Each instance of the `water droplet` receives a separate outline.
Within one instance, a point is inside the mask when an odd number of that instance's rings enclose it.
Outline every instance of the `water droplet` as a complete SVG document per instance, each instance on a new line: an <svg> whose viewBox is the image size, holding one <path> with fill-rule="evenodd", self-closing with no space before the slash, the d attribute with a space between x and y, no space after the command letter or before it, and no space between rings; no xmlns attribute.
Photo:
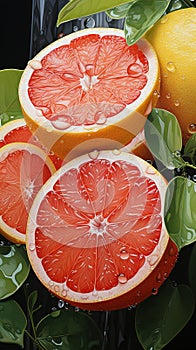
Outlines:
<svg viewBox="0 0 196 350"><path fill-rule="evenodd" d="M196 124L194 123L190 123L192 124L189 124L187 129L190 134L194 134L196 131Z"/></svg>
<svg viewBox="0 0 196 350"><path fill-rule="evenodd" d="M42 68L42 63L40 61L33 59L34 60L30 60L28 63L28 64L32 69L37 70Z"/></svg>
<svg viewBox="0 0 196 350"><path fill-rule="evenodd" d="M86 19L84 23L85 27L87 28L91 28L95 27L95 21L93 17L90 17Z"/></svg>
<svg viewBox="0 0 196 350"><path fill-rule="evenodd" d="M140 297L142 294L142 292L140 291L137 292L137 297Z"/></svg>
<svg viewBox="0 0 196 350"><path fill-rule="evenodd" d="M152 295L157 295L158 293L158 289L157 288L153 288L152 291Z"/></svg>
<svg viewBox="0 0 196 350"><path fill-rule="evenodd" d="M55 310L57 311L53 311L51 314L52 317L55 318L59 317L61 311L59 310Z"/></svg>
<svg viewBox="0 0 196 350"><path fill-rule="evenodd" d="M179 100L175 100L174 103L174 104L176 107L180 106L180 104Z"/></svg>
<svg viewBox="0 0 196 350"><path fill-rule="evenodd" d="M127 278L124 274L120 274L118 277L118 279L119 283L124 284L127 282Z"/></svg>
<svg viewBox="0 0 196 350"><path fill-rule="evenodd" d="M195 173L192 177L192 179L195 183L196 181L196 175Z"/></svg>
<svg viewBox="0 0 196 350"><path fill-rule="evenodd" d="M60 288L58 285L55 285L54 287L54 291L59 292Z"/></svg>
<svg viewBox="0 0 196 350"><path fill-rule="evenodd" d="M63 289L61 293L62 297L66 297L67 295L67 290L65 289Z"/></svg>
<svg viewBox="0 0 196 350"><path fill-rule="evenodd" d="M103 112L99 111L97 112L96 112L95 116L95 120L96 124L100 125L104 125L107 121L107 117L106 116Z"/></svg>
<svg viewBox="0 0 196 350"><path fill-rule="evenodd" d="M151 175L155 175L156 173L156 169L152 166L148 166L145 171L147 175L148 174Z"/></svg>
<svg viewBox="0 0 196 350"><path fill-rule="evenodd" d="M185 80L185 75L182 75L181 78L183 80Z"/></svg>
<svg viewBox="0 0 196 350"><path fill-rule="evenodd" d="M131 77L136 78L134 77L139 77L142 73L142 66L136 63L129 65L127 69L127 74Z"/></svg>
<svg viewBox="0 0 196 350"><path fill-rule="evenodd" d="M161 282L162 278L162 277L161 273L158 273L157 277L156 275L156 280L157 282Z"/></svg>
<svg viewBox="0 0 196 350"><path fill-rule="evenodd" d="M171 97L171 93L167 93L166 96L167 99L170 99Z"/></svg>
<svg viewBox="0 0 196 350"><path fill-rule="evenodd" d="M50 120L51 123L54 128L60 130L65 130L69 128L71 126L70 121L70 117L66 115L57 115L53 116Z"/></svg>
<svg viewBox="0 0 196 350"><path fill-rule="evenodd" d="M158 91L156 90L154 90L153 95L156 96L158 95Z"/></svg>
<svg viewBox="0 0 196 350"><path fill-rule="evenodd" d="M167 15L166 15L162 17L160 21L162 24L166 23L168 19Z"/></svg>
<svg viewBox="0 0 196 350"><path fill-rule="evenodd" d="M92 151L88 154L90 159L94 160L98 158L100 151L98 150L94 150Z"/></svg>
<svg viewBox="0 0 196 350"><path fill-rule="evenodd" d="M175 251L173 247L170 247L168 254L171 256L174 256L175 255Z"/></svg>
<svg viewBox="0 0 196 350"><path fill-rule="evenodd" d="M85 66L85 70L86 72L89 76L93 76L94 74L94 65L90 64L89 64Z"/></svg>
<svg viewBox="0 0 196 350"><path fill-rule="evenodd" d="M93 296L96 297L98 296L98 293L95 289L92 293Z"/></svg>
<svg viewBox="0 0 196 350"><path fill-rule="evenodd" d="M65 37L65 33L62 32L58 34L58 38L62 38L64 35Z"/></svg>
<svg viewBox="0 0 196 350"><path fill-rule="evenodd" d="M178 285L178 283L174 280L172 280L172 287L176 288Z"/></svg>
<svg viewBox="0 0 196 350"><path fill-rule="evenodd" d="M35 249L35 244L34 243L30 243L29 245L29 249L30 251L34 251Z"/></svg>
<svg viewBox="0 0 196 350"><path fill-rule="evenodd" d="M64 301L62 300L58 300L58 306L59 308L63 308L64 306Z"/></svg>
<svg viewBox="0 0 196 350"><path fill-rule="evenodd" d="M114 149L113 148L112 153L117 156L121 154L121 150L119 149Z"/></svg>
<svg viewBox="0 0 196 350"><path fill-rule="evenodd" d="M188 241L193 239L194 237L194 233L191 231L187 231L186 236L186 238Z"/></svg>
<svg viewBox="0 0 196 350"><path fill-rule="evenodd" d="M168 71L173 73L174 72L176 71L176 67L174 63L170 61L170 63L169 61L166 65L166 67Z"/></svg>
<svg viewBox="0 0 196 350"><path fill-rule="evenodd" d="M167 279L168 277L168 273L166 271L163 275L164 279Z"/></svg>
<svg viewBox="0 0 196 350"><path fill-rule="evenodd" d="M79 312L80 311L79 307L75 307L74 310L75 312Z"/></svg>
<svg viewBox="0 0 196 350"><path fill-rule="evenodd" d="M88 295L82 295L81 297L83 300L87 300L89 298Z"/></svg>
<svg viewBox="0 0 196 350"><path fill-rule="evenodd" d="M122 260L127 260L129 257L129 253L124 249L123 248L120 252L120 255L119 255Z"/></svg>
<svg viewBox="0 0 196 350"><path fill-rule="evenodd" d="M147 260L148 262L151 266L151 267L155 267L154 266L157 262L159 258L159 256L155 254L154 254L150 256L149 256Z"/></svg>
<svg viewBox="0 0 196 350"><path fill-rule="evenodd" d="M78 31L79 27L75 25L74 27L73 25L73 30L74 32Z"/></svg>

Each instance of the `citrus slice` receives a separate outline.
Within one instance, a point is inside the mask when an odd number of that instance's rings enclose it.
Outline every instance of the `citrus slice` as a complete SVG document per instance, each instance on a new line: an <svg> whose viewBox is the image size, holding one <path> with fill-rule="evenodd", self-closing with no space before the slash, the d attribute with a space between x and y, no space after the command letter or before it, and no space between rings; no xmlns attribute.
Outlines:
<svg viewBox="0 0 196 350"><path fill-rule="evenodd" d="M145 123L145 112L154 106L158 98L159 80L159 66L155 51L146 39L140 39L136 45L128 46L124 37L124 31L111 28L94 28L81 30L66 36L54 42L45 48L32 59L24 70L19 86L19 98L25 119L30 128L47 148L63 158L78 145L77 154L84 154L93 149L113 149L127 144L141 131Z"/></svg>
<svg viewBox="0 0 196 350"><path fill-rule="evenodd" d="M43 146L39 141L37 137L33 136L33 135L30 131L30 130L25 121L23 117L19 119L13 120L7 123L0 127L0 147L1 147L9 143L16 142L25 142L34 144L41 148L45 151L44 147ZM59 169L62 164L62 160L53 153L55 152L49 152L48 154L57 169Z"/></svg>
<svg viewBox="0 0 196 350"><path fill-rule="evenodd" d="M0 229L6 238L15 243L25 243L26 227L29 211L35 196L43 184L51 175L55 171L55 167L49 157L37 146L31 144L15 142L14 143L10 143L0 148L0 193L1 191L0 200Z"/></svg>
<svg viewBox="0 0 196 350"><path fill-rule="evenodd" d="M139 302L157 291L174 266L177 256L177 247L170 239L165 227L163 217L163 205L165 192L167 185L166 181L156 169L139 157L117 150L90 153L79 157L67 163L53 175L43 186L37 195L31 209L27 226L26 245L29 258L34 272L48 290L62 299L80 308L92 310L109 310L123 308Z"/></svg>

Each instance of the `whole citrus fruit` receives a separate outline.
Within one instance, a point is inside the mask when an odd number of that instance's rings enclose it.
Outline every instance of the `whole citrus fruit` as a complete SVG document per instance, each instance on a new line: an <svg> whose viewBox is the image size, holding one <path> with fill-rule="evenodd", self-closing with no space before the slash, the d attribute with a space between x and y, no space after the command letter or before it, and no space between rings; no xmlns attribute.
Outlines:
<svg viewBox="0 0 196 350"><path fill-rule="evenodd" d="M37 54L29 63L23 73L19 86L19 98L26 122L31 130L49 150L51 149L54 153L63 158L74 149L74 156L86 153L94 149L118 148L127 144L142 130L146 120L145 115L157 100L157 89L159 89L159 68L157 56L151 44L145 39L140 39L136 45L128 46L124 37L124 31L110 28L95 28L93 29L85 29L66 36L54 42Z"/></svg>
<svg viewBox="0 0 196 350"><path fill-rule="evenodd" d="M55 295L80 308L92 310L115 310L137 304L152 294L156 294L159 288L171 271L176 261L178 251L176 246L169 237L164 222L163 213L164 199L167 183L161 174L151 165L139 157L115 149L114 151L107 151L93 152L76 158L66 164L53 174L38 193L31 208L27 228L26 245L29 258L34 271L42 283Z"/></svg>
<svg viewBox="0 0 196 350"><path fill-rule="evenodd" d="M187 8L172 12L161 18L150 30L147 34L146 37L152 44L158 56L161 72L161 79L160 98L157 105L159 107L167 110L174 114L177 118L181 127L183 138L183 144L185 144L192 133L196 132L196 98L195 94L196 88L196 14L196 8Z"/></svg>

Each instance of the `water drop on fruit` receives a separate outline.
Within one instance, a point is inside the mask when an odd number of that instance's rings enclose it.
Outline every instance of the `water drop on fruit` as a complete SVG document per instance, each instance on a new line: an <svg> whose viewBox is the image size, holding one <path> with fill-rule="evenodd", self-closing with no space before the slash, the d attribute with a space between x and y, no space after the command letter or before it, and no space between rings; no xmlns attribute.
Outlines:
<svg viewBox="0 0 196 350"><path fill-rule="evenodd" d="M28 64L32 69L37 70L42 68L42 63L39 61L34 59L30 61L29 60Z"/></svg>
<svg viewBox="0 0 196 350"><path fill-rule="evenodd" d="M95 289L92 293L92 296L97 297L98 295L98 293Z"/></svg>
<svg viewBox="0 0 196 350"><path fill-rule="evenodd" d="M119 283L123 284L127 282L127 278L124 274L120 274L118 277L118 279Z"/></svg>
<svg viewBox="0 0 196 350"><path fill-rule="evenodd" d="M157 262L159 258L159 256L155 254L153 255L151 255L147 260L151 267L155 267L154 266Z"/></svg>
<svg viewBox="0 0 196 350"><path fill-rule="evenodd" d="M190 123L192 124L189 124L187 129L190 134L194 134L196 131L196 124L194 123Z"/></svg>
<svg viewBox="0 0 196 350"><path fill-rule="evenodd" d="M127 260L129 257L129 253L124 249L123 248L120 252L120 255L119 255L122 260Z"/></svg>
<svg viewBox="0 0 196 350"><path fill-rule="evenodd" d="M127 69L127 74L131 77L136 78L134 77L139 77L142 73L142 66L136 63L129 65Z"/></svg>
<svg viewBox="0 0 196 350"><path fill-rule="evenodd" d="M161 273L158 273L157 277L156 275L156 280L157 282L161 282L162 278L162 277Z"/></svg>
<svg viewBox="0 0 196 350"><path fill-rule="evenodd" d="M69 121L70 117L69 116L63 115L57 115L53 116L50 120L51 123L54 128L58 130L64 130L68 129L71 125L70 122L67 121L67 118Z"/></svg>
<svg viewBox="0 0 196 350"><path fill-rule="evenodd" d="M84 24L86 28L91 28L95 27L95 21L93 17L89 17L85 20Z"/></svg>
<svg viewBox="0 0 196 350"><path fill-rule="evenodd" d="M99 111L97 112L96 112L95 116L95 120L96 124L101 125L105 124L107 122L107 118L105 114L103 112Z"/></svg>
<svg viewBox="0 0 196 350"><path fill-rule="evenodd" d="M151 175L155 175L156 173L156 169L152 166L148 166L145 171L147 175L148 174Z"/></svg>
<svg viewBox="0 0 196 350"><path fill-rule="evenodd" d="M92 151L88 154L90 159L92 159L93 160L98 158L100 152L98 151L100 150L94 150Z"/></svg>
<svg viewBox="0 0 196 350"><path fill-rule="evenodd" d="M90 64L87 64L85 67L86 72L89 76L93 76L94 72L94 65Z"/></svg>
<svg viewBox="0 0 196 350"><path fill-rule="evenodd" d="M58 285L55 285L54 288L55 291L58 292L59 292L59 288L60 289Z"/></svg>
<svg viewBox="0 0 196 350"><path fill-rule="evenodd" d="M61 293L62 297L66 297L67 293L67 290L64 289L64 291L63 289Z"/></svg>
<svg viewBox="0 0 196 350"><path fill-rule="evenodd" d="M63 308L64 306L64 301L62 300L58 300L58 306L59 308Z"/></svg>
<svg viewBox="0 0 196 350"><path fill-rule="evenodd" d="M167 279L168 277L168 273L166 271L163 275L164 279Z"/></svg>
<svg viewBox="0 0 196 350"><path fill-rule="evenodd" d="M167 70L170 72L175 72L176 71L176 67L174 63L170 61L170 63L169 61L166 65Z"/></svg>
<svg viewBox="0 0 196 350"><path fill-rule="evenodd" d="M174 104L176 107L180 106L180 104L179 100L175 100Z"/></svg>
<svg viewBox="0 0 196 350"><path fill-rule="evenodd" d="M171 97L171 93L167 93L166 96L167 99L170 99Z"/></svg>
<svg viewBox="0 0 196 350"><path fill-rule="evenodd" d="M35 244L34 243L30 243L29 245L29 249L30 251L34 251L35 249Z"/></svg>
<svg viewBox="0 0 196 350"><path fill-rule="evenodd" d="M115 156L116 154L116 156L121 154L121 150L119 149L113 149L112 152Z"/></svg>
<svg viewBox="0 0 196 350"><path fill-rule="evenodd" d="M153 288L152 291L152 295L157 295L158 293L158 289L157 288Z"/></svg>

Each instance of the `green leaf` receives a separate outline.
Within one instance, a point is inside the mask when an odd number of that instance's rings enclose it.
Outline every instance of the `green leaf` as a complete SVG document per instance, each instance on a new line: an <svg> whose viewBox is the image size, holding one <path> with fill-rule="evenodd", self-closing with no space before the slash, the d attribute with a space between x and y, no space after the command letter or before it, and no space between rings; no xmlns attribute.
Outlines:
<svg viewBox="0 0 196 350"><path fill-rule="evenodd" d="M83 17L107 10L114 7L130 2L130 0L126 1L127 0L92 0L72 0L66 4L61 10L58 15L57 23L57 27L58 26L63 23L74 19Z"/></svg>
<svg viewBox="0 0 196 350"><path fill-rule="evenodd" d="M132 45L140 39L158 20L165 12L169 4L170 0L137 0L131 4L127 12L125 20L125 28L124 26L126 41L128 45Z"/></svg>
<svg viewBox="0 0 196 350"><path fill-rule="evenodd" d="M190 261L189 259L188 274L189 282L191 287L194 292L196 298L196 243L195 243L191 252Z"/></svg>
<svg viewBox="0 0 196 350"><path fill-rule="evenodd" d="M166 227L171 238L178 246L179 250L183 247L196 241L196 183L188 179L183 177L177 176L169 182L166 192L165 199L164 210L164 214Z"/></svg>
<svg viewBox="0 0 196 350"><path fill-rule="evenodd" d="M186 144L184 150L184 156L188 157L195 166L196 164L196 133L194 133L189 139Z"/></svg>
<svg viewBox="0 0 196 350"><path fill-rule="evenodd" d="M7 343L11 343L18 344L22 347L23 347L24 337L24 331L26 327L27 323L26 316L17 302L13 300L10 300L6 301L1 301L0 304L0 342Z"/></svg>
<svg viewBox="0 0 196 350"><path fill-rule="evenodd" d="M163 109L154 108L147 118L144 128L145 136L147 145L150 150L154 156L162 162L167 168L172 169L183 166L186 164L180 156L180 152L182 147L182 139L181 130L178 122L175 116L171 113Z"/></svg>
<svg viewBox="0 0 196 350"><path fill-rule="evenodd" d="M145 350L155 349L160 350L164 348L185 326L192 316L195 305L195 300L191 288L186 285L173 286L172 284L168 279L160 289L158 294L147 299L136 307L136 313L135 322L136 328L136 332L139 340Z"/></svg>
<svg viewBox="0 0 196 350"><path fill-rule="evenodd" d="M12 245L8 246L0 246L0 299L3 299L11 295L17 291L21 286L26 279L29 273L30 269L30 264L27 256L26 249L21 245Z"/></svg>
<svg viewBox="0 0 196 350"><path fill-rule="evenodd" d="M92 320L89 316L82 312L75 312L71 310L58 310L50 314L49 314L38 323L36 332L38 341L44 349L49 350L58 349L67 350L67 349L74 350L85 350L89 349L96 350L100 350L102 342L102 336L100 331L93 319Z"/></svg>
<svg viewBox="0 0 196 350"><path fill-rule="evenodd" d="M11 69L0 70L0 125L2 125L11 120L21 118L23 117L18 97L18 86L23 70Z"/></svg>
<svg viewBox="0 0 196 350"><path fill-rule="evenodd" d="M32 314L33 314L35 305L37 301L38 297L38 292L39 291L35 290L33 292L32 291L30 295L29 295L27 303L29 312Z"/></svg>
<svg viewBox="0 0 196 350"><path fill-rule="evenodd" d="M129 3L118 6L107 10L106 12L108 16L114 19L120 19L125 17L127 12L129 8L131 3L137 1L135 0L131 0L133 1L129 1Z"/></svg>

